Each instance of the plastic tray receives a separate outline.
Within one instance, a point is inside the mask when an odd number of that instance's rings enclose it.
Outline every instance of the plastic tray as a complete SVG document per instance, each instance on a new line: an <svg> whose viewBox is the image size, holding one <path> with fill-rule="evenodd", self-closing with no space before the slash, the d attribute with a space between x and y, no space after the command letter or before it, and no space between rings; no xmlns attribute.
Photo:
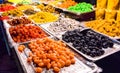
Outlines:
<svg viewBox="0 0 120 73"><path fill-rule="evenodd" d="M120 51L120 43L119 42L115 40L110 38L111 39L114 43L114 44L113 48L104 49L105 53L103 55L96 57L92 57L83 53L75 48L73 47L71 43L68 43L64 41L68 46L69 44L69 46L80 54L82 55L89 60L94 62L95 61L96 61L108 56L117 52ZM62 40L62 36L57 37ZM90 29L85 29L81 31L88 30L92 30ZM104 36L108 38L110 37L108 37L104 35L102 36ZM97 33L97 32L96 31L96 33ZM100 34L100 33L99 32L99 34ZM102 35L102 34L101 33L101 35Z"/></svg>
<svg viewBox="0 0 120 73"><path fill-rule="evenodd" d="M75 64L68 67L65 67L61 69L59 73L94 73L98 71L99 67L95 64L91 62L89 62L84 59L79 55L76 53L75 52L76 57L75 55L76 63ZM27 45L25 49L24 52L20 53L17 48L18 48L19 45L15 45L17 46L14 46L17 53L18 53L20 60L21 58L21 62L22 62L25 69L26 73L35 73L34 68L34 67L33 63L29 64L26 63L26 62L28 55L29 51L30 53L29 47L28 49ZM43 69L45 70L41 73L54 73L51 69L49 70ZM25 44L26 46L27 44L28 43Z"/></svg>

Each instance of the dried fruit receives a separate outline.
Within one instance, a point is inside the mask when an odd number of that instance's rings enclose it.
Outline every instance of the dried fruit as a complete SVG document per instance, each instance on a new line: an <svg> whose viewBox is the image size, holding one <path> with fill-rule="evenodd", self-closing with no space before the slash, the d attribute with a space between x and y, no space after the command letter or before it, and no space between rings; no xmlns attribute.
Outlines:
<svg viewBox="0 0 120 73"><path fill-rule="evenodd" d="M22 25L18 25L20 26L12 27L10 28L9 31L12 37L15 42L24 42L29 41L34 39L47 37L47 35L40 27L36 26L31 26L33 25L28 26Z"/></svg>
<svg viewBox="0 0 120 73"><path fill-rule="evenodd" d="M23 52L25 48L25 46L24 45L20 45L19 47L18 45L18 50L21 52Z"/></svg>
<svg viewBox="0 0 120 73"><path fill-rule="evenodd" d="M57 16L54 15L48 12L39 12L35 14L28 17L31 19L36 23L40 23L40 24L49 22L53 22L57 20L58 19Z"/></svg>
<svg viewBox="0 0 120 73"><path fill-rule="evenodd" d="M55 12L55 8L51 5L46 5L46 6L43 4L41 4L36 7L39 8L41 11L46 12L54 13Z"/></svg>
<svg viewBox="0 0 120 73"><path fill-rule="evenodd" d="M22 18L17 18L10 20L6 21L11 25L14 26L24 24L22 25L28 24L32 24L33 22L27 18L25 17L20 17Z"/></svg>
<svg viewBox="0 0 120 73"><path fill-rule="evenodd" d="M28 46L32 52L32 56L28 56L33 58L32 59L34 63L34 65L35 63L37 67L50 69L52 68L55 73L58 73L62 67L69 66L70 66L70 65L75 63L74 55L65 44L60 41L56 41L52 39L48 38L43 38L45 39L40 39L36 41L30 42L28 45ZM69 58L67 57L71 57L72 58ZM35 50L37 51L34 51ZM71 56L72 54L72 57Z"/></svg>
<svg viewBox="0 0 120 73"><path fill-rule="evenodd" d="M78 3L72 0L67 0L65 1L61 4L58 5L58 7L65 8L69 8L67 7L73 6L77 4Z"/></svg>
<svg viewBox="0 0 120 73"><path fill-rule="evenodd" d="M108 47L112 48L114 44L112 40L106 37L91 30L87 30L81 31L78 29L71 31L67 31L66 33L62 35L62 39L68 43L72 43L72 44L75 48L83 53L92 57L97 57L102 55L106 52L102 49L107 49ZM74 63L74 61L73 59L71 63ZM68 64L69 66L69 61ZM72 57L71 55L70 57Z"/></svg>
<svg viewBox="0 0 120 73"><path fill-rule="evenodd" d="M117 22L113 20L94 20L96 21L91 21L86 23L85 25L88 27L92 28L92 29L97 31L103 33L112 37L120 37L120 30L119 32L120 28L120 22Z"/></svg>
<svg viewBox="0 0 120 73"><path fill-rule="evenodd" d="M36 13L38 12L33 9L28 9L23 12L27 15L31 15Z"/></svg>
<svg viewBox="0 0 120 73"><path fill-rule="evenodd" d="M8 16L19 17L23 15L23 12L17 9L12 9L14 10L7 11L3 13L2 12L2 16Z"/></svg>

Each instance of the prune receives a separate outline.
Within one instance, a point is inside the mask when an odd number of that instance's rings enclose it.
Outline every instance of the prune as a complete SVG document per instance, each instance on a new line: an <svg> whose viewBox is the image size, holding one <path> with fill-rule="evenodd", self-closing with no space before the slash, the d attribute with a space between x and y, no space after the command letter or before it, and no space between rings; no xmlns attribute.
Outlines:
<svg viewBox="0 0 120 73"><path fill-rule="evenodd" d="M79 47L74 47L78 50L80 50L82 48L78 46Z"/></svg>
<svg viewBox="0 0 120 73"><path fill-rule="evenodd" d="M80 50L82 53L86 53L84 49L80 49Z"/></svg>
<svg viewBox="0 0 120 73"><path fill-rule="evenodd" d="M99 56L103 55L105 51L101 49L97 51L96 52L97 56Z"/></svg>
<svg viewBox="0 0 120 73"><path fill-rule="evenodd" d="M111 42L109 42L109 47L112 48L114 44Z"/></svg>
<svg viewBox="0 0 120 73"><path fill-rule="evenodd" d="M73 44L74 47L78 47L80 42L79 39L78 41L74 41Z"/></svg>
<svg viewBox="0 0 120 73"><path fill-rule="evenodd" d="M109 43L106 42L102 43L102 47L105 48L109 47L108 46L108 44Z"/></svg>
<svg viewBox="0 0 120 73"><path fill-rule="evenodd" d="M90 49L86 49L85 51L87 55L90 55L91 52Z"/></svg>
<svg viewBox="0 0 120 73"><path fill-rule="evenodd" d="M62 39L66 42L69 42L67 38L69 37L66 35L62 35Z"/></svg>
<svg viewBox="0 0 120 73"><path fill-rule="evenodd" d="M96 48L92 46L88 46L88 50L89 49L92 51Z"/></svg>
<svg viewBox="0 0 120 73"><path fill-rule="evenodd" d="M70 43L68 42L72 43L72 46L75 47L75 48L83 53L88 55L92 57L95 57L103 55L105 53L104 49L107 49L108 47L112 48L114 44L111 39L108 38L100 34L95 32L96 31L89 30L89 29L81 31L78 29L76 29L72 31L67 31L66 33L62 35L62 39L67 42Z"/></svg>

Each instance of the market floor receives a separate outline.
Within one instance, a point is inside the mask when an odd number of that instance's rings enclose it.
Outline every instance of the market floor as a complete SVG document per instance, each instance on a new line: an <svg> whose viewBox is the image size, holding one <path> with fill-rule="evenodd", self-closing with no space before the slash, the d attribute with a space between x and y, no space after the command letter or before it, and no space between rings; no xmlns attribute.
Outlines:
<svg viewBox="0 0 120 73"><path fill-rule="evenodd" d="M100 60L96 62L95 63L104 70L103 71L102 73L120 73L120 52L117 52L117 53L110 55L112 56L105 57L105 58Z"/></svg>

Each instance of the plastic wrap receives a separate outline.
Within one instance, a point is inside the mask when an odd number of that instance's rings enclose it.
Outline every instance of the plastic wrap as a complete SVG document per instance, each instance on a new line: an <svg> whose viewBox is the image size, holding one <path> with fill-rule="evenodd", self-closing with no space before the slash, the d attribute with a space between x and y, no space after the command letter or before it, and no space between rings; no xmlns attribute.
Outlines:
<svg viewBox="0 0 120 73"><path fill-rule="evenodd" d="M120 22L120 9L117 13L117 16L116 21Z"/></svg>
<svg viewBox="0 0 120 73"><path fill-rule="evenodd" d="M119 3L120 0L108 0L107 7L107 9L109 9L113 10L118 9Z"/></svg>
<svg viewBox="0 0 120 73"><path fill-rule="evenodd" d="M105 19L115 19L117 11L115 10L105 10Z"/></svg>
<svg viewBox="0 0 120 73"><path fill-rule="evenodd" d="M97 72L100 68L94 63L90 62L87 61L75 52L73 53L75 53L75 57L76 63L68 67L61 68L60 72L58 73L93 73ZM26 44L22 44L22 45L26 45L26 47L22 53L21 54L18 50L18 46L20 45L15 45L14 47L16 51L18 56L19 56L20 62L20 64L21 62L24 69L26 72L27 73L35 73L34 69L35 67L35 66L32 61L32 63L27 63L27 61L26 61L29 54L30 50L27 46L27 42ZM42 72L43 73L54 73L52 69L47 70L47 69L44 68Z"/></svg>
<svg viewBox="0 0 120 73"><path fill-rule="evenodd" d="M97 8L106 8L107 6L107 0L97 0Z"/></svg>
<svg viewBox="0 0 120 73"><path fill-rule="evenodd" d="M105 15L105 9L96 9L95 15L96 13L95 17L96 15L96 19L104 19Z"/></svg>

